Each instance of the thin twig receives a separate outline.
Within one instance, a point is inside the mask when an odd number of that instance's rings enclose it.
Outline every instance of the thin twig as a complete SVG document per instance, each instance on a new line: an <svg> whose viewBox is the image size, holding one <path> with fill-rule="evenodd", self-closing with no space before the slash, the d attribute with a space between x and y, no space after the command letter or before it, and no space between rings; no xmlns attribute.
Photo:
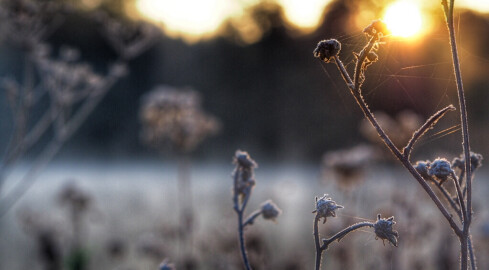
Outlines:
<svg viewBox="0 0 489 270"><path fill-rule="evenodd" d="M262 213L262 211L258 210L256 210L248 216L243 224L243 227L245 227L249 225L252 225L257 217L259 217Z"/></svg>
<svg viewBox="0 0 489 270"><path fill-rule="evenodd" d="M326 239L323 239L323 244L320 249L326 250L332 242L337 241L339 242L344 237L349 233L364 227L374 227L374 223L370 222L361 222L352 225L348 227L337 233L331 237Z"/></svg>
<svg viewBox="0 0 489 270"><path fill-rule="evenodd" d="M315 270L319 270L321 265L322 253L324 251L321 247L319 238L318 225L320 217L318 213L317 213L314 220L313 231L315 243L316 256L315 263Z"/></svg>
<svg viewBox="0 0 489 270"><path fill-rule="evenodd" d="M417 130L413 133L413 135L410 140L404 148L403 151L404 156L409 159L409 157L414 145L420 137L421 137L430 129L449 111L454 111L455 109L454 105L450 105L440 110L434 114Z"/></svg>

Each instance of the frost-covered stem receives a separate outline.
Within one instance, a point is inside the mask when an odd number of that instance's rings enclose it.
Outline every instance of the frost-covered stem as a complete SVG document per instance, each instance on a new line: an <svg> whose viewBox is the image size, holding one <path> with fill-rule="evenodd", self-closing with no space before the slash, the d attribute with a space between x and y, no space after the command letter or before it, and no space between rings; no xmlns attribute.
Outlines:
<svg viewBox="0 0 489 270"><path fill-rule="evenodd" d="M262 214L262 211L260 210L256 210L248 216L243 224L243 227L246 227L247 225L251 225L255 222L253 221Z"/></svg>
<svg viewBox="0 0 489 270"><path fill-rule="evenodd" d="M361 51L359 55L356 63L354 76L353 85L357 93L360 93L360 76L362 72L362 67L367 57L367 56L372 49L375 44L379 39L379 32L371 37L368 43Z"/></svg>
<svg viewBox="0 0 489 270"><path fill-rule="evenodd" d="M468 247L470 259L471 264L471 268L472 270L476 270L477 268L476 258L474 252L472 244L472 238L469 232L468 243Z"/></svg>
<svg viewBox="0 0 489 270"><path fill-rule="evenodd" d="M460 261L461 261L460 265L462 270L464 270L468 269L468 237L465 236L465 233L463 233L463 235L459 237L461 247L460 256Z"/></svg>
<svg viewBox="0 0 489 270"><path fill-rule="evenodd" d="M239 173L237 171L234 175L233 196L234 209L237 214L238 218L238 235L240 247L241 256L246 270L251 270L251 267L248 258L245 243L244 232L245 224L243 221L243 215L247 205L250 195L250 190L245 194L240 205L240 201L239 198L240 194L238 190Z"/></svg>
<svg viewBox="0 0 489 270"><path fill-rule="evenodd" d="M323 239L323 244L320 249L326 250L332 242L337 241L339 242L342 238L346 236L347 234L364 227L374 227L374 223L370 222L361 222L359 223L353 224L339 232L327 239Z"/></svg>
<svg viewBox="0 0 489 270"><path fill-rule="evenodd" d="M322 239L323 244L321 245L319 238L318 225L321 216L317 213L314 220L314 231L313 231L315 243L316 254L315 269L319 270L321 266L322 254L324 251L328 249L329 245L335 241L339 241L348 234L361 228L366 227L374 227L374 223L370 222L362 222L354 224L344 229L327 239Z"/></svg>
<svg viewBox="0 0 489 270"><path fill-rule="evenodd" d="M462 222L464 225L467 220L467 211L460 184L455 173L452 170L451 174L454 184L455 185L458 198L459 205L462 213Z"/></svg>
<svg viewBox="0 0 489 270"><path fill-rule="evenodd" d="M463 224L463 233L460 238L461 246L461 270L467 270L467 258L468 240L470 236L469 232L472 216L472 189L471 166L469 135L467 115L465 96L464 92L459 59L455 33L453 13L454 7L454 0L450 0L449 6L447 0L442 0L442 5L445 13L447 28L448 28L453 64L456 81L458 97L460 108L460 113L462 129L463 146L465 161L465 175L467 194L467 201L466 214L467 218Z"/></svg>
<svg viewBox="0 0 489 270"><path fill-rule="evenodd" d="M241 254L245 268L247 270L251 270L251 267L249 262L245 245L244 233L244 229L245 225L243 222L243 214L247 204L250 195L249 192L246 194L241 205L241 207L240 208L238 204L239 202L239 197L238 199L239 194L235 192L234 198L235 204L235 208L234 208L238 216L238 232L240 247ZM235 183L237 180L235 176L235 178Z"/></svg>
<svg viewBox="0 0 489 270"><path fill-rule="evenodd" d="M454 72L456 80L457 90L460 108L460 112L462 128L463 146L465 161L465 166L467 193L467 221L464 225L464 231L468 230L471 222L472 209L471 166L469 135L467 115L466 104L459 59L456 41L454 23L453 14L454 4L454 0L450 0L450 6L448 6L447 0L443 0L442 3L446 17L446 22L449 33Z"/></svg>
<svg viewBox="0 0 489 270"><path fill-rule="evenodd" d="M315 243L316 256L315 263L315 270L319 270L321 265L322 253L324 251L321 247L320 241L319 238L318 225L320 217L319 214L316 214L314 221L314 227L313 231Z"/></svg>
<svg viewBox="0 0 489 270"><path fill-rule="evenodd" d="M462 220L462 214L459 207L457 205L451 196L451 194L447 191L445 187L444 187L439 183L433 180L433 181L440 191L444 196L446 200L447 200L454 211L456 212L460 219L461 222Z"/></svg>
<svg viewBox="0 0 489 270"><path fill-rule="evenodd" d="M434 114L417 130L413 133L413 135L407 145L403 148L403 153L406 158L409 158L411 152L414 145L419 138L431 128L449 111L452 111L456 108L452 105L450 105L440 110Z"/></svg>

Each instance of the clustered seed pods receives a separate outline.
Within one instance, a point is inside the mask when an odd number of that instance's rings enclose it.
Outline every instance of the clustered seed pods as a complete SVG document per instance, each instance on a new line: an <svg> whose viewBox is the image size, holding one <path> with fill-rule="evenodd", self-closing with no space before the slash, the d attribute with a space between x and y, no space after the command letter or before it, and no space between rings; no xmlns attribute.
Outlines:
<svg viewBox="0 0 489 270"><path fill-rule="evenodd" d="M343 206L339 205L325 194L323 196L318 199L316 196L316 209L311 213L316 213L320 217L318 218L323 218L323 225L326 221L328 217L336 217L335 209L345 208Z"/></svg>
<svg viewBox="0 0 489 270"><path fill-rule="evenodd" d="M339 53L341 49L341 44L338 40L334 39L330 39L326 40L323 40L318 43L314 51L313 50L314 57L318 58L325 62L329 62L331 58L339 54Z"/></svg>
<svg viewBox="0 0 489 270"><path fill-rule="evenodd" d="M394 217L390 217L386 219L385 218L381 218L381 214L378 214L376 223L374 225L374 231L376 235L376 238L379 238L383 240L388 240L393 246L397 247L398 243L398 239L399 235L397 231L393 230L393 225L397 223L394 221Z"/></svg>

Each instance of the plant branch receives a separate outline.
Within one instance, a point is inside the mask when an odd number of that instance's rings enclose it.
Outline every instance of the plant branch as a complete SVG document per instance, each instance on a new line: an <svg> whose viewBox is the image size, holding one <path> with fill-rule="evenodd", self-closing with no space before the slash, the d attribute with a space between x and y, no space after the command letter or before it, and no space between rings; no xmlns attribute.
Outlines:
<svg viewBox="0 0 489 270"><path fill-rule="evenodd" d="M315 270L319 270L321 265L322 253L325 250L321 248L319 237L318 226L318 225L320 217L318 213L317 213L314 220L314 227L313 231L315 243L316 256L315 263Z"/></svg>
<svg viewBox="0 0 489 270"><path fill-rule="evenodd" d="M322 250L326 250L332 242L337 241L339 242L344 237L349 233L364 227L374 227L374 223L370 222L361 222L352 225L348 227L337 233L331 237L326 239L323 239L323 244L321 247Z"/></svg>
<svg viewBox="0 0 489 270"><path fill-rule="evenodd" d="M354 85L353 87L349 87L351 93L367 119L372 125L374 127L384 143L394 155L413 176L423 188L435 204L457 235L461 235L462 231L453 219L452 215L448 211L430 187L409 161L394 144L379 124L363 98L360 91L355 86L358 85L358 81L354 81ZM372 40L365 46L357 60L357 66L361 66L358 62L365 61L366 56L373 47ZM344 78L347 78L346 83L350 86L348 78L344 73L345 69L341 61L335 61ZM355 74L356 77L360 75Z"/></svg>
<svg viewBox="0 0 489 270"><path fill-rule="evenodd" d="M262 211L258 210L256 210L248 216L243 224L243 227L245 227L249 225L252 225L257 217L259 217L262 213Z"/></svg>
<svg viewBox="0 0 489 270"><path fill-rule="evenodd" d="M414 132L412 137L403 150L403 154L405 157L409 159L409 157L414 145L420 137L421 137L430 129L449 111L454 111L455 109L454 105L450 105L440 110L431 116L419 129Z"/></svg>
<svg viewBox="0 0 489 270"><path fill-rule="evenodd" d="M454 0L450 0L449 7L447 1L447 0L443 0L442 5L444 9L446 17L446 22L449 34L452 57L455 77L456 79L457 90L460 108L460 112L462 128L463 146L465 161L465 166L467 193L467 219L464 223L464 231L468 231L471 221L472 213L472 209L471 166L469 135L467 115L466 104L462 79L457 46L456 41L454 23L453 14L454 4Z"/></svg>

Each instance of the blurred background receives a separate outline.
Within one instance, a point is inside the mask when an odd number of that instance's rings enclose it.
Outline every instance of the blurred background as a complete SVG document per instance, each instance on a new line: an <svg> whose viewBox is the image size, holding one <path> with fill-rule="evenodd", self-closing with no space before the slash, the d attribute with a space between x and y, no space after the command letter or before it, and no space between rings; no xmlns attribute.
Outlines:
<svg viewBox="0 0 489 270"><path fill-rule="evenodd" d="M86 0L72 1L1 0L0 5L0 148L3 154L0 170L0 269L156 269L165 257L180 269L241 269L231 197L232 156L237 149L246 150L260 164L249 213L270 197L284 210L276 225L260 220L246 231L253 265L257 269L311 269L315 251L311 235L314 197L327 193L346 209L322 228L323 236L364 219L375 220L377 214L397 216L401 247L383 246L371 232L363 232L331 247L326 259L327 269L457 269L458 243L428 197L392 157L366 123L334 64L327 64L314 58L312 52L321 39L336 38L342 43L341 59L352 72L356 53L367 43L362 30L374 19L384 18L392 34L386 37L378 52L379 60L369 68L362 93L397 146L402 147L426 118L449 104L458 105L444 15L438 1L222 0ZM456 2L455 21L468 106L472 149L486 157L489 147L484 138L489 131L489 1L466 0ZM415 145L412 161L445 157L450 161L461 153L459 115L451 111ZM476 175L474 239L481 270L488 267L489 212L482 207L487 203L487 173L483 166Z"/></svg>

